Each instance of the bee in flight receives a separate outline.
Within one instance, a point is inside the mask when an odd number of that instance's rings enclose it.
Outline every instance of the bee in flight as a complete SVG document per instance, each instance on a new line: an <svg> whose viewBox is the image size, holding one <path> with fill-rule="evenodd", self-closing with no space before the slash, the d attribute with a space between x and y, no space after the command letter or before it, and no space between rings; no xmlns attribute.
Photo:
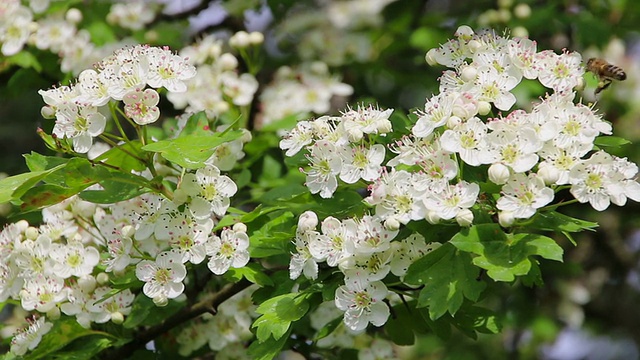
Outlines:
<svg viewBox="0 0 640 360"><path fill-rule="evenodd" d="M596 95L608 87L609 87L613 80L621 81L626 79L626 74L623 69L615 65L611 64L606 61L602 59L594 58L590 58L587 62L586 66L586 70L591 72L598 77L600 81L597 88L595 92L595 96Z"/></svg>

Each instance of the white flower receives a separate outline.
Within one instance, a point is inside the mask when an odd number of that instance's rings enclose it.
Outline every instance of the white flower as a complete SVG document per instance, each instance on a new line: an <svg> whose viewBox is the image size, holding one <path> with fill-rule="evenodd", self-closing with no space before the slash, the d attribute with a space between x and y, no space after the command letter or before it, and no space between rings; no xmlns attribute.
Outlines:
<svg viewBox="0 0 640 360"><path fill-rule="evenodd" d="M128 288L113 295L111 293L113 289L106 286L102 286L95 289L91 297L87 302L87 308L92 314L92 319L97 323L104 323L108 321L113 321L114 323L118 323L122 321L123 315L128 315L131 310L131 304L133 303L135 296Z"/></svg>
<svg viewBox="0 0 640 360"><path fill-rule="evenodd" d="M233 104L240 106L246 106L252 103L253 97L259 86L258 82L252 74L244 73L239 76L234 72L228 71L221 74L221 81L223 85L223 93L232 99Z"/></svg>
<svg viewBox="0 0 640 360"><path fill-rule="evenodd" d="M106 123L106 118L98 112L97 108L93 106L85 106L73 103L67 103L60 106L56 112L56 123L53 130L53 134L61 138L65 137L73 140L73 147L76 152L80 153L84 153L88 152L93 142L93 138L101 134L104 130Z"/></svg>
<svg viewBox="0 0 640 360"><path fill-rule="evenodd" d="M4 56L11 56L21 51L28 39L30 34L31 23L33 18L31 11L27 8L19 5L15 10L10 12L5 20L0 23L0 44L2 44L1 51Z"/></svg>
<svg viewBox="0 0 640 360"><path fill-rule="evenodd" d="M524 172L529 170L537 164L539 158L536 152L541 149L543 144L538 139L534 130L529 127L522 127L518 130L504 129L494 131L487 136L487 161L494 163L501 163L510 167L516 172Z"/></svg>
<svg viewBox="0 0 640 360"><path fill-rule="evenodd" d="M182 257L178 252L168 251L159 254L155 261L144 260L137 264L136 269L136 277L140 280L145 282L143 289L144 294L153 299L154 303L159 306L163 306L168 303L168 299L172 299L178 297L184 290L184 285L182 282L186 276L187 272L185 267L182 262Z"/></svg>
<svg viewBox="0 0 640 360"><path fill-rule="evenodd" d="M396 171L394 168L391 173L383 173L370 188L371 195L365 200L375 206L377 216L384 220L392 217L401 223L406 224L411 220L419 220L425 217L426 210L422 201L423 192L416 189L414 178L411 173L404 170Z"/></svg>
<svg viewBox="0 0 640 360"><path fill-rule="evenodd" d="M195 174L185 174L175 195L175 201L180 204L188 201L188 208L191 214L197 219L205 219L211 217L212 213L220 217L225 214L230 204L230 197L234 195L237 191L237 186L229 177L220 174L220 170L214 166L207 166L197 170Z"/></svg>
<svg viewBox="0 0 640 360"><path fill-rule="evenodd" d="M383 111L371 106L365 107L360 106L355 110L351 109L342 114L344 128L351 142L357 142L362 138L363 134L385 134L393 129L392 128L389 118L394 109L388 109Z"/></svg>
<svg viewBox="0 0 640 360"><path fill-rule="evenodd" d="M538 75L538 71L535 66L536 42L525 38L515 38L508 41L508 50L511 61L515 67L521 70L525 78L530 79L535 79Z"/></svg>
<svg viewBox="0 0 640 360"><path fill-rule="evenodd" d="M413 135L417 137L424 137L428 136L437 128L447 123L447 122L452 115L454 103L459 96L458 92L451 92L447 93L441 93L430 98L425 104L424 111L419 110L414 113L419 117L412 129Z"/></svg>
<svg viewBox="0 0 640 360"><path fill-rule="evenodd" d="M91 274L100 260L100 254L96 248L92 246L85 247L82 243L75 242L71 242L66 244L53 244L50 255L55 262L53 271L56 275L65 279L71 276L79 277Z"/></svg>
<svg viewBox="0 0 640 360"><path fill-rule="evenodd" d="M415 233L400 241L396 241L392 242L393 256L390 264L391 268L391 272L395 275L400 277L405 275L409 267L412 263L428 253L438 248L442 244L435 242L427 244L425 238L419 234Z"/></svg>
<svg viewBox="0 0 640 360"><path fill-rule="evenodd" d="M285 155L290 157L298 153L301 149L307 145L311 144L313 137L313 128L310 122L306 121L301 121L297 123L295 128L293 129L280 141L279 146L282 150L286 150Z"/></svg>
<svg viewBox="0 0 640 360"><path fill-rule="evenodd" d="M308 245L316 237L320 234L314 230L305 230L299 228L294 239L294 244L296 248L296 253L291 254L290 265L289 263L290 278L293 280L297 279L301 274L310 279L316 279L318 275L318 265L310 252Z"/></svg>
<svg viewBox="0 0 640 360"><path fill-rule="evenodd" d="M157 106L159 99L158 93L152 89L147 89L143 91L139 89L133 91L126 94L123 98L125 114L135 122L140 125L146 125L154 122L159 118L160 112Z"/></svg>
<svg viewBox="0 0 640 360"><path fill-rule="evenodd" d="M59 303L60 303L66 299L66 292L64 289L64 282L62 278L53 275L46 277L40 274L39 274L33 278L26 280L23 289L20 294L21 305L23 309L28 311L32 310L36 310L40 312L45 313L53 309Z"/></svg>
<svg viewBox="0 0 640 360"><path fill-rule="evenodd" d="M185 92L187 87L184 81L193 78L196 74L196 68L180 56L172 53L167 49L156 47L150 47L146 55L149 62L149 71L147 75L146 81L149 86L156 88L164 87L171 92Z"/></svg>
<svg viewBox="0 0 640 360"><path fill-rule="evenodd" d="M47 320L43 317L39 317L38 319L33 318L29 319L29 325L27 328L20 331L15 334L11 342L11 353L18 356L24 355L28 350L32 350L40 343L42 336L49 332L53 326L53 324L45 321Z"/></svg>
<svg viewBox="0 0 640 360"><path fill-rule="evenodd" d="M101 106L105 105L109 102L110 98L106 85L101 81L98 72L92 69L86 69L79 74L76 87L80 93L77 99L92 106Z"/></svg>
<svg viewBox="0 0 640 360"><path fill-rule="evenodd" d="M335 305L341 310L345 311L343 321L348 328L354 331L360 331L365 330L369 323L379 327L385 324L390 314L387 304L382 302L389 292L383 282L377 281L368 284L355 278L355 280L338 288L335 294Z"/></svg>
<svg viewBox="0 0 640 360"><path fill-rule="evenodd" d="M378 178L382 169L381 164L385 156L385 147L381 144L375 144L368 148L362 146L344 147L340 153L343 162L340 177L345 183L352 184L361 179L368 181L372 181Z"/></svg>
<svg viewBox="0 0 640 360"><path fill-rule="evenodd" d="M397 360L399 359L394 352L393 345L390 341L379 338L375 338L369 346L358 351L358 360L378 360L382 359L389 360Z"/></svg>
<svg viewBox="0 0 640 360"><path fill-rule="evenodd" d="M345 258L349 255L347 251L347 242L353 241L352 236L356 234L355 222L351 221L340 222L340 220L330 216L323 220L322 225L322 235L318 234L317 236L310 237L308 248L312 256L318 261L326 261L329 266L335 267Z"/></svg>
<svg viewBox="0 0 640 360"><path fill-rule="evenodd" d="M213 235L206 244L207 253L210 257L208 264L209 269L216 275L223 275L230 267L237 268L242 268L249 262L249 236L243 231L237 231L230 229L224 229L221 233L220 237Z"/></svg>
<svg viewBox="0 0 640 360"><path fill-rule="evenodd" d="M511 212L514 218L518 218L527 219L534 215L537 209L542 207L551 202L554 197L554 191L550 188L546 187L543 179L535 174L530 174L527 176L524 174L513 174L502 188L502 195L497 201L496 206L499 210Z"/></svg>
<svg viewBox="0 0 640 360"><path fill-rule="evenodd" d="M133 246L133 242L131 238L127 236L123 236L119 237L115 237L107 241L107 246L110 257L102 261L107 266L105 270L107 272L122 272L131 262L132 264L131 251Z"/></svg>
<svg viewBox="0 0 640 360"><path fill-rule="evenodd" d="M465 181L462 181L455 185L450 185L443 191L439 193L428 193L424 201L427 208L437 213L438 216L443 219L451 219L457 216L462 209L467 209L474 205L480 190L479 185L475 183L469 183Z"/></svg>
<svg viewBox="0 0 640 360"><path fill-rule="evenodd" d="M321 198L331 198L338 185L336 176L340 173L342 165L342 161L335 146L331 143L326 141L318 141L312 146L310 154L307 157L311 164L311 168L306 174L306 180L305 184L309 189L312 194L320 193Z"/></svg>
<svg viewBox="0 0 640 360"><path fill-rule="evenodd" d="M578 52L566 53L559 55L550 50L546 50L536 54L535 62L535 66L538 71L538 78L541 84L548 88L552 88L557 92L561 92L570 91L579 84L584 73L584 68L582 65L582 57Z"/></svg>
<svg viewBox="0 0 640 360"><path fill-rule="evenodd" d="M454 129L446 130L439 139L442 149L454 153L459 153L462 160L466 163L472 166L477 166L481 164L487 163L486 155L487 127L479 118L473 117Z"/></svg>
<svg viewBox="0 0 640 360"><path fill-rule="evenodd" d="M124 28L135 30L143 29L145 25L151 22L155 17L155 13L151 4L141 1L129 1L126 3L116 3L112 5L110 11L107 15L108 22L112 24L116 24Z"/></svg>
<svg viewBox="0 0 640 360"><path fill-rule="evenodd" d="M519 80L516 78L505 73L501 74L493 67L481 67L474 88L471 92L477 95L478 100L481 101L493 102L497 109L505 111L510 109L516 101L516 97L510 91L518 84Z"/></svg>

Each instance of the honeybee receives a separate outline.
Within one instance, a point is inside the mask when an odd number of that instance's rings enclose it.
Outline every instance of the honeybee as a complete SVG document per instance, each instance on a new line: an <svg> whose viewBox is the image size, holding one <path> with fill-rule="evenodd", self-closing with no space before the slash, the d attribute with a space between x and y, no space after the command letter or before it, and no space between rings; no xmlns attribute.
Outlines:
<svg viewBox="0 0 640 360"><path fill-rule="evenodd" d="M610 86L613 80L621 81L626 79L626 74L623 69L615 65L609 63L605 60L596 58L590 58L587 62L586 69L596 75L600 81L596 90L595 95Z"/></svg>

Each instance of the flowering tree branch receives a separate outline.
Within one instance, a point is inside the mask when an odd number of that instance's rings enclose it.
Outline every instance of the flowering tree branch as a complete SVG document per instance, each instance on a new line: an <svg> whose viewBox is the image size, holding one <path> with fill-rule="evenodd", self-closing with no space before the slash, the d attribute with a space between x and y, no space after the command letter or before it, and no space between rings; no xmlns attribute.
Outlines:
<svg viewBox="0 0 640 360"><path fill-rule="evenodd" d="M139 332L133 340L125 345L107 354L104 358L106 360L116 360L128 358L131 354L144 345L170 330L180 325L205 313L216 315L218 306L231 297L252 285L249 281L243 279L236 283L226 285L219 291L208 295L200 301L190 306L186 306L160 324Z"/></svg>

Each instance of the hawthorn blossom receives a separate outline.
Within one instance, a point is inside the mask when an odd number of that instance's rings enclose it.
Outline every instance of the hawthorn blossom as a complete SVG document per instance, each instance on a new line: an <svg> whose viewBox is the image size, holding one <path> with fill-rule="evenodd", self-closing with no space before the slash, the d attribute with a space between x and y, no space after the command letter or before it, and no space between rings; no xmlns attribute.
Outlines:
<svg viewBox="0 0 640 360"><path fill-rule="evenodd" d="M404 276L408 270L409 266L415 261L437 248L442 244L435 242L427 244L425 239L422 235L415 233L400 241L395 241L391 243L393 254L390 264L390 269L393 274L400 277Z"/></svg>
<svg viewBox="0 0 640 360"><path fill-rule="evenodd" d="M104 131L106 124L106 118L98 112L97 108L93 106L85 106L78 104L68 102L61 105L56 112L56 123L53 129L53 134L61 138L68 138L72 140L74 150L79 153L84 153L88 152L93 142L93 137L100 135Z"/></svg>
<svg viewBox="0 0 640 360"><path fill-rule="evenodd" d="M381 164L385 156L385 147L381 144L375 144L368 148L363 146L345 147L340 153L342 160L342 167L339 176L345 183L352 184L361 179L368 181L372 181L378 178L382 169Z"/></svg>
<svg viewBox="0 0 640 360"><path fill-rule="evenodd" d="M447 123L453 112L454 101L456 100L459 95L457 92L451 91L453 92L441 93L428 99L424 106L424 111L419 110L414 113L419 117L412 129L413 135L417 137L424 137L428 136L437 128Z"/></svg>
<svg viewBox="0 0 640 360"><path fill-rule="evenodd" d="M347 242L352 242L357 233L357 224L352 220L348 220L343 222L331 216L324 219L322 223L322 235L318 234L309 238L308 252L318 261L326 261L329 266L336 266L349 255Z"/></svg>
<svg viewBox="0 0 640 360"><path fill-rule="evenodd" d="M475 117L453 129L446 130L439 139L440 145L444 150L454 153L459 153L462 160L466 163L472 166L476 166L487 163L486 149L487 147L487 126L479 118Z"/></svg>
<svg viewBox="0 0 640 360"><path fill-rule="evenodd" d="M135 89L137 90L127 93L123 98L125 114L135 122L140 125L146 125L154 122L159 118L160 112L157 106L159 99L158 93L152 89L147 89L143 91L140 89Z"/></svg>
<svg viewBox="0 0 640 360"><path fill-rule="evenodd" d="M546 50L536 54L536 67L538 71L538 79L543 86L553 89L556 92L561 92L570 91L578 85L582 79L584 72L584 68L582 65L582 58L579 52L565 52L559 55L550 50Z"/></svg>
<svg viewBox="0 0 640 360"><path fill-rule="evenodd" d="M336 176L341 172L342 164L341 158L338 154L336 147L332 143L325 141L317 141L311 148L311 152L307 156L311 164L311 168L306 174L306 180L305 184L309 189L312 194L320 193L321 198L331 198L338 185Z"/></svg>
<svg viewBox="0 0 640 360"><path fill-rule="evenodd" d="M40 342L43 336L50 331L53 326L53 324L46 321L45 317L41 317L37 318L33 317L28 319L29 325L26 329L22 329L15 334L11 341L11 346L10 350L13 355L20 356L24 355L29 350L33 350Z"/></svg>
<svg viewBox="0 0 640 360"><path fill-rule="evenodd" d="M475 183L469 183L465 181L462 181L454 185L450 185L443 191L439 193L428 193L424 201L426 206L429 210L433 211L442 219L451 219L457 216L462 210L467 209L474 205L477 199L480 189L479 185Z"/></svg>
<svg viewBox="0 0 640 360"><path fill-rule="evenodd" d="M122 323L124 315L128 315L131 311L131 304L133 303L135 296L128 288L113 294L113 289L106 286L102 286L95 289L91 297L87 302L87 310L91 312L92 320L97 323L104 323L111 321L117 324Z"/></svg>
<svg viewBox="0 0 640 360"><path fill-rule="evenodd" d="M0 44L2 44L0 51L4 56L11 56L16 54L21 51L28 39L31 32L31 23L33 19L33 15L29 9L23 6L17 6L10 14L7 18L0 22Z"/></svg>
<svg viewBox="0 0 640 360"><path fill-rule="evenodd" d="M249 262L249 238L245 231L246 229L243 224L239 223L232 229L224 229L221 233L220 237L214 235L210 237L206 245L206 249L207 253L210 257L208 264L209 269L216 275L221 275L228 271L230 267L237 268L242 268Z"/></svg>
<svg viewBox="0 0 640 360"><path fill-rule="evenodd" d="M289 132L279 143L279 147L283 150L286 150L285 155L290 157L296 154L304 147L310 144L313 140L313 128L311 123L307 121L301 121L297 123L296 127Z"/></svg>
<svg viewBox="0 0 640 360"><path fill-rule="evenodd" d="M222 175L217 167L209 165L197 170L195 174L191 173L185 174L175 195L174 200L179 204L187 202L189 211L196 219L205 219L210 217L212 213L220 217L224 215L230 204L230 197L234 195L237 190L237 186L229 177Z"/></svg>
<svg viewBox="0 0 640 360"><path fill-rule="evenodd" d="M391 173L384 173L370 187L371 195L365 199L370 204L375 205L375 211L376 215L385 220L390 219L394 219L404 224L408 223L411 220L419 220L424 218L426 210L421 199L424 193L416 189L412 173L402 170L396 171L394 168Z"/></svg>
<svg viewBox="0 0 640 360"><path fill-rule="evenodd" d="M22 308L28 311L34 310L45 313L55 308L57 304L65 300L67 295L64 289L64 280L58 276L52 275L46 277L39 273L38 275L30 279L26 280L22 290L19 295Z"/></svg>
<svg viewBox="0 0 640 360"><path fill-rule="evenodd" d="M171 92L185 92L187 87L184 81L191 79L196 75L196 68L190 64L182 57L172 53L167 48L149 47L146 56L149 62L149 71L146 75L146 81L148 85L154 88L164 87Z"/></svg>
<svg viewBox="0 0 640 360"><path fill-rule="evenodd" d="M345 312L343 320L346 326L353 331L363 331L367 327L369 323L379 327L385 324L390 314L389 307L383 301L388 293L386 286L380 281L368 283L355 278L353 281L337 288L335 295L335 303L336 307Z"/></svg>
<svg viewBox="0 0 640 360"><path fill-rule="evenodd" d="M63 244L53 244L50 254L51 258L55 261L53 271L56 275L65 279L71 276L79 277L91 274L100 260L100 253L94 246L86 246L77 242Z"/></svg>
<svg viewBox="0 0 640 360"><path fill-rule="evenodd" d="M155 261L143 260L136 265L136 277L140 280L145 282L143 289L143 293L147 296L153 299L154 303L159 306L164 306L168 303L168 299L172 299L177 297L184 292L184 286L183 281L186 276L187 271L182 262L182 257L179 253L171 251L159 253Z"/></svg>
<svg viewBox="0 0 640 360"><path fill-rule="evenodd" d="M527 175L520 173L513 175L502 188L502 195L497 201L496 206L499 210L512 212L514 218L520 218L525 219L529 218L535 214L537 209L546 205L552 201L554 197L554 192L551 188L545 187L543 179L535 174Z"/></svg>

